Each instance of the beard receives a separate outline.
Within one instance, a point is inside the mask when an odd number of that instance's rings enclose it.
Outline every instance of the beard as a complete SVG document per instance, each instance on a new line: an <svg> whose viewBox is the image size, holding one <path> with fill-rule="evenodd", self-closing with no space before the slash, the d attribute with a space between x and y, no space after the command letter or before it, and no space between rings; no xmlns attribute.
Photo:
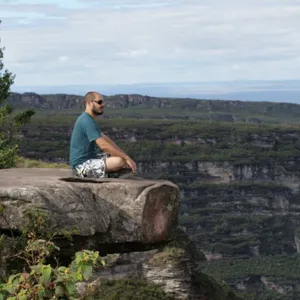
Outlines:
<svg viewBox="0 0 300 300"><path fill-rule="evenodd" d="M94 109L92 109L92 111L94 115L98 115L98 116L103 114L104 113L103 109L102 111L98 111Z"/></svg>

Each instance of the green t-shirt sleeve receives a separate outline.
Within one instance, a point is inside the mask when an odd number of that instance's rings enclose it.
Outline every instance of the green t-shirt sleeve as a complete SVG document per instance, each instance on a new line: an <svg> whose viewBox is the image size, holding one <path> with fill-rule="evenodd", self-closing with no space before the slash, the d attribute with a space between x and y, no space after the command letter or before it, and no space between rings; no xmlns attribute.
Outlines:
<svg viewBox="0 0 300 300"><path fill-rule="evenodd" d="M86 119L86 120L84 123L84 130L86 134L89 141L90 142L94 141L99 138L101 137L101 132L99 128L99 127L95 121L89 118L90 119Z"/></svg>

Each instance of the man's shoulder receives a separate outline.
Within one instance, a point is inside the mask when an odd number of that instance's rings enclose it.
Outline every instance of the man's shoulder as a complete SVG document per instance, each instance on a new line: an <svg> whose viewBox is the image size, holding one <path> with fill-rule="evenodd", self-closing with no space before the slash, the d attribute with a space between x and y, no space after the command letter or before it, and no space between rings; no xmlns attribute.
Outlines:
<svg viewBox="0 0 300 300"><path fill-rule="evenodd" d="M88 122L93 122L93 119L85 112L83 112L77 119L76 123L80 124L84 124Z"/></svg>
<svg viewBox="0 0 300 300"><path fill-rule="evenodd" d="M84 112L78 117L78 118L76 122L76 127L83 128L90 130L94 130L95 129L100 130L99 125L97 123L88 113Z"/></svg>

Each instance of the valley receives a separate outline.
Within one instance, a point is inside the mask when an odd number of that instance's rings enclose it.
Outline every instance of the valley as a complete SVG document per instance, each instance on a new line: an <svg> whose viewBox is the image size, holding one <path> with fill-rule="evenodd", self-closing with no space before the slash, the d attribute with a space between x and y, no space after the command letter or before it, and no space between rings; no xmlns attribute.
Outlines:
<svg viewBox="0 0 300 300"><path fill-rule="evenodd" d="M138 173L145 178L167 179L177 184L181 189L179 224L182 230L187 233L205 255L209 263L198 267L219 279L224 280L246 299L253 300L299 299L300 291L299 279L300 251L300 200L299 196L300 180L300 105L265 102L252 103L237 101L218 101L171 99L156 99L144 96L131 96L121 95L106 98L107 109L104 117L99 120L100 129L113 139L135 159L138 165ZM34 95L14 95L9 99L19 110L28 107L35 108L36 114L19 135L20 153L23 157L64 164L68 162L69 140L74 122L80 111L80 97L70 95L58 96L52 95L40 96Z"/></svg>

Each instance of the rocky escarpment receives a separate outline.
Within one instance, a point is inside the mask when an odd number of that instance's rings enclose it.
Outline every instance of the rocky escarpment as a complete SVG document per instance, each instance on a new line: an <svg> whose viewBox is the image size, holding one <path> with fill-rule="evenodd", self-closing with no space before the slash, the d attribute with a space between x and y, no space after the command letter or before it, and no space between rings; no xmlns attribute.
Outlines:
<svg viewBox="0 0 300 300"><path fill-rule="evenodd" d="M90 281L95 286L100 285L103 280L108 279L118 280L128 278L135 280L144 279L164 286L164 290L172 297L176 299L192 299L207 300L212 299L233 300L238 298L233 292L225 287L221 287L220 283L216 282L213 278L206 275L200 271L195 271L198 257L193 255L193 252L186 246L177 244L176 246L170 246L160 250L157 249L144 252L136 252L114 255L110 256L110 268L102 269L96 271ZM80 284L81 293L84 293L86 289L86 284Z"/></svg>
<svg viewBox="0 0 300 300"><path fill-rule="evenodd" d="M209 259L219 259L227 257L247 257L263 255L271 255L286 253L292 254L298 251L294 240L296 231L300 224L300 214L298 202L298 194L296 199L288 187L264 184L211 184L209 185L203 185L187 187L184 190L185 200L182 201L180 211L180 224L183 230L193 237L202 250L205 251Z"/></svg>
<svg viewBox="0 0 300 300"><path fill-rule="evenodd" d="M49 231L66 230L72 233L74 239L71 243L62 236L57 241L64 257L73 255L75 251L85 249L98 250L102 256L108 256L113 254L113 259L108 260L109 267L95 271L93 279L95 287L100 279L141 278L161 285L166 292L175 299L197 299L201 300L220 299L237 299L234 294L202 273L197 272L197 260L203 260L204 256L199 255L195 248L189 240L176 230L177 224L179 191L177 186L168 181L156 180L100 179L87 179L81 180L69 177L69 170L61 169L9 169L0 171L0 203L4 210L0 219L0 232L12 238L22 230L26 220L26 212L38 209L46 212L49 217L47 223ZM7 251L10 244L6 243L1 251ZM1 265L1 275L5 274L4 269L5 265ZM80 288L84 291L84 285Z"/></svg>
<svg viewBox="0 0 300 300"><path fill-rule="evenodd" d="M148 178L158 178L174 182L180 187L179 222L182 229L191 236L209 260L221 263L221 259L242 259L258 258L265 255L293 255L299 252L298 228L299 228L300 136L299 126L295 125L275 126L219 123L142 120L103 120L99 121L102 130L115 140L138 162L139 173ZM67 162L69 138L73 121L61 120L59 125L50 126L50 119L39 119L39 126L32 124L23 132L25 139L22 140L21 148L23 154L30 157L43 159L47 157L54 160ZM233 283L234 286L254 287L253 279L259 283L257 287L264 286L260 278L264 274L262 268L257 271L255 278L251 276L252 266L246 266L241 278L241 285ZM270 278L271 271L267 274L269 281L279 285L286 279ZM228 265L223 269L216 272L221 274L232 267ZM238 279L228 276L228 282L239 282ZM296 286L292 279L287 286Z"/></svg>
<svg viewBox="0 0 300 300"><path fill-rule="evenodd" d="M196 119L229 122L272 123L279 123L285 121L297 121L300 115L300 105L289 103L276 103L262 102L211 100L187 99L174 98L152 97L144 95L132 94L121 94L112 96L104 96L106 107L111 109L109 117L120 117L149 118L150 115L155 118L182 119ZM6 101L17 107L27 107L45 110L62 110L72 112L76 111L78 112L83 109L83 96L77 95L61 94L41 95L34 93L26 93L20 94L16 93L12 93ZM153 114L152 109L156 112Z"/></svg>
<svg viewBox="0 0 300 300"><path fill-rule="evenodd" d="M203 251L207 252L209 257L218 257L240 255L250 256L259 254L293 253L297 251L294 232L298 228L300 169L299 150L300 132L297 126L278 127L270 126L212 124L192 122L186 125L176 122L146 122L137 120L133 123L120 121L108 121L100 120L100 127L137 160L139 173L146 178L158 178L170 180L180 186L181 199L179 207L179 223L197 242ZM24 154L36 158L48 156L67 161L69 140L71 125L67 134L61 131L66 131L65 124L53 128L45 125L37 127L31 126L24 130L24 142L21 147ZM57 149L54 143L65 143L65 147L61 147L61 156L57 156ZM282 239L282 243L277 243L277 239ZM278 228L272 231L268 228Z"/></svg>

